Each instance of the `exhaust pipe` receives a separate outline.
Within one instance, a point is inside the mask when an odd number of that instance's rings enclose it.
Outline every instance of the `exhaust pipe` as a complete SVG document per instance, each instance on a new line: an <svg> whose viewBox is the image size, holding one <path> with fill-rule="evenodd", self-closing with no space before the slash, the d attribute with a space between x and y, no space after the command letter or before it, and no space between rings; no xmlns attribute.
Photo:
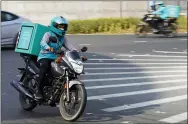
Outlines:
<svg viewBox="0 0 188 124"><path fill-rule="evenodd" d="M26 90L25 89L25 88L21 86L21 84L17 81L13 81L9 83L19 92L23 94L32 99L34 99L32 95Z"/></svg>

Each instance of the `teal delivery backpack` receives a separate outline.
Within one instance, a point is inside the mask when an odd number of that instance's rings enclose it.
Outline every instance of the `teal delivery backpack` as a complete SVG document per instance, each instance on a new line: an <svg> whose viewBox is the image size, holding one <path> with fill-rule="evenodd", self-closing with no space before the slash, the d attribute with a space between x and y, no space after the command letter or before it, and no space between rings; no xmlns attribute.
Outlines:
<svg viewBox="0 0 188 124"><path fill-rule="evenodd" d="M44 34L49 31L50 31L49 27L36 23L23 23L21 26L20 34L19 34L16 45L15 50L15 52L38 56L38 55L40 51L40 43L42 39Z"/></svg>
<svg viewBox="0 0 188 124"><path fill-rule="evenodd" d="M165 7L165 12L167 13L167 17L170 18L179 18L181 10L181 7L180 6L168 5Z"/></svg>

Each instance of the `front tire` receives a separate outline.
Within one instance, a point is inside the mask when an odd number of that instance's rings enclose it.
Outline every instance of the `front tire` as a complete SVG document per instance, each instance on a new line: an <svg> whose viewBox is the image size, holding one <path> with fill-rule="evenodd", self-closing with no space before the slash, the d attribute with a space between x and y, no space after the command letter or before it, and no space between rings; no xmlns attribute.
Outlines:
<svg viewBox="0 0 188 124"><path fill-rule="evenodd" d="M138 24L135 29L135 35L138 37L146 37L148 32L147 30L147 26L143 24Z"/></svg>
<svg viewBox="0 0 188 124"><path fill-rule="evenodd" d="M85 109L87 101L87 95L85 87L82 85L81 85L75 84L77 85L73 85L70 89L69 92L70 90L70 99L71 103L67 103L65 99L65 95L66 93L62 93L60 100L59 108L61 115L63 118L64 119L67 121L75 121L81 116ZM76 107L73 105L69 105L72 104L72 101L73 101L75 100L75 102L76 103L73 103L74 104L80 102L80 106L79 107L77 111L73 114L70 114L70 108L68 108L67 110L67 106ZM75 98L73 98L74 96L71 94L74 94L74 91L78 93L76 93L75 92ZM74 112L76 110L73 108L71 108ZM77 94L78 97L76 98L76 94ZM80 101L79 100L79 96L80 97ZM78 100L77 102L75 99L76 99ZM66 90L64 91L66 92Z"/></svg>

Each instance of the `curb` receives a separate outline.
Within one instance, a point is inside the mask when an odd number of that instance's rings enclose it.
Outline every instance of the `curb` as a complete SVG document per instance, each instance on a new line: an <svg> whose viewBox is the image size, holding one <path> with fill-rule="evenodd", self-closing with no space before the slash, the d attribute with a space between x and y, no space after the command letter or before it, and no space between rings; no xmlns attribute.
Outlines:
<svg viewBox="0 0 188 124"><path fill-rule="evenodd" d="M106 33L102 34L101 33L99 34L65 34L68 35L76 35L81 36L86 35L90 36L94 35L92 36L97 35L95 36L99 35L97 36L104 35L110 35L108 36L113 35L111 36L116 35L136 35L133 33L127 33L113 34L104 34ZM180 34L187 34L187 32L179 32L181 33L177 33ZM149 33L147 34L151 34L153 33Z"/></svg>

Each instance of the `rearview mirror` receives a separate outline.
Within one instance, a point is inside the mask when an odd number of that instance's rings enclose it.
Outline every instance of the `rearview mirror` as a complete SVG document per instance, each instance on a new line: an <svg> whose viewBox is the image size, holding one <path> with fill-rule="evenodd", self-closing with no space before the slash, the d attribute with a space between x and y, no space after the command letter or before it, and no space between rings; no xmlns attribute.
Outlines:
<svg viewBox="0 0 188 124"><path fill-rule="evenodd" d="M83 46L85 47L82 47L81 52L86 52L87 51L87 47Z"/></svg>

